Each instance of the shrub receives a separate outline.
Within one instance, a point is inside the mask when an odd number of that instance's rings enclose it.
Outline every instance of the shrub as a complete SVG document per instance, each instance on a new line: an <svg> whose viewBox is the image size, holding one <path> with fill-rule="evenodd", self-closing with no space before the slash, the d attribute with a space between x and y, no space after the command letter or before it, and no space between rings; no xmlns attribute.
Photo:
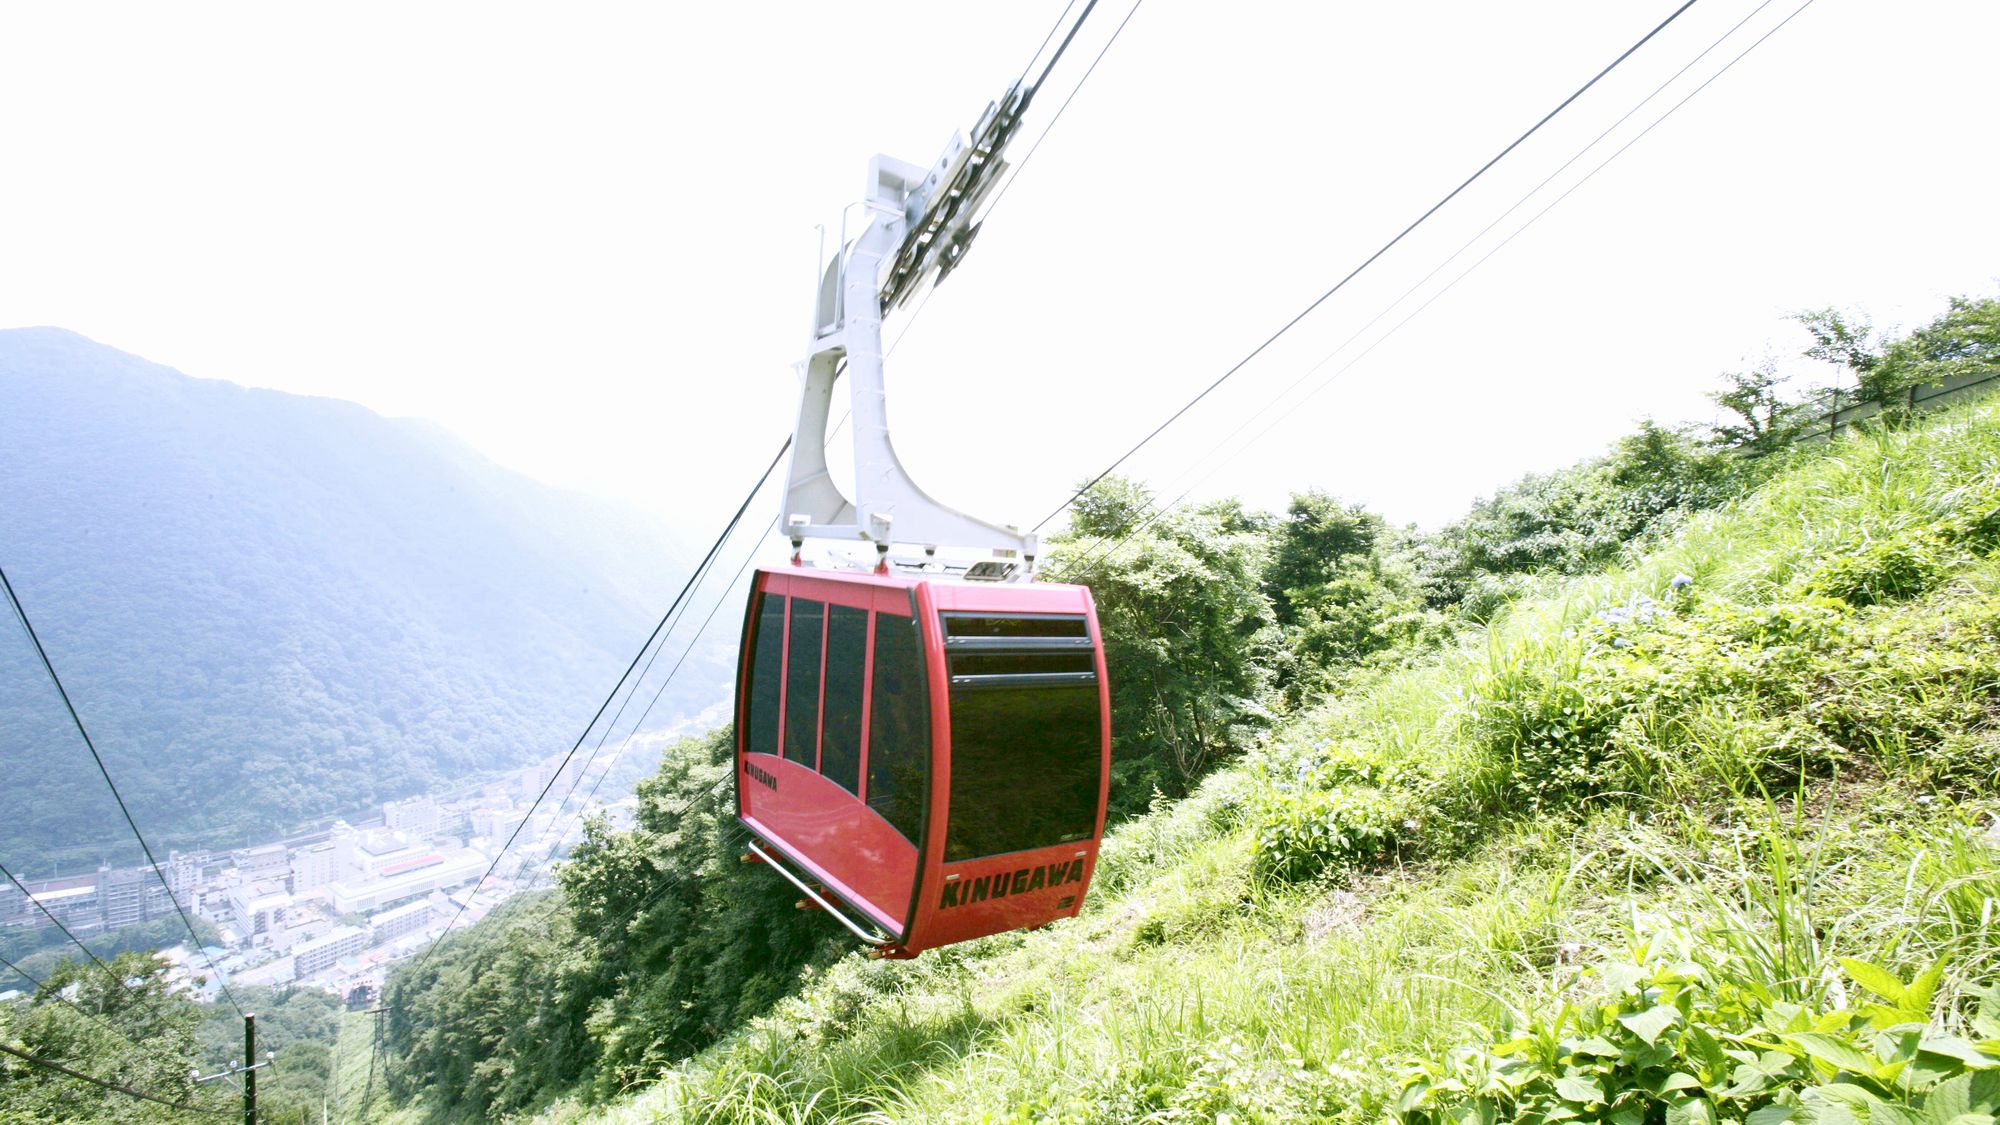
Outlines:
<svg viewBox="0 0 2000 1125"><path fill-rule="evenodd" d="M1529 1019L1517 1033L1454 1048L1441 1060L1419 1061L1405 1072L1393 1115L1409 1125L1510 1121L1693 1125L1729 1120L1771 1125L1789 1122L1969 1125L2000 1113L2000 999L1990 995L1975 1022L1982 1043L1946 1033L1927 1023L1943 966L1935 966L1908 983L1871 963L1843 960L1850 979L1880 999L1819 1011L1777 999L1760 984L1694 963L1688 938L1683 932L1640 944L1629 960L1607 965L1596 974L1600 998L1561 1003L1554 1013Z"/></svg>
<svg viewBox="0 0 2000 1125"><path fill-rule="evenodd" d="M1253 869L1260 875L1287 881L1302 881L1329 871L1342 871L1377 861L1395 846L1406 817L1404 795L1370 786L1345 785L1329 788L1303 785L1265 791L1257 811Z"/></svg>

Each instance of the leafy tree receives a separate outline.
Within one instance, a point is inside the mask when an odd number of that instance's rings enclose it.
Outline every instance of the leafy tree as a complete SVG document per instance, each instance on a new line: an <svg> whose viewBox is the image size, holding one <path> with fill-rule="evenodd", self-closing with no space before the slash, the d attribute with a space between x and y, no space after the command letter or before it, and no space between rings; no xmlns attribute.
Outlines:
<svg viewBox="0 0 2000 1125"><path fill-rule="evenodd" d="M1644 419L1636 432L1618 441L1607 455L1547 474L1531 474L1475 505L1467 516L1424 537L1412 549L1413 563L1428 603L1439 608L1457 607L1479 618L1491 614L1511 587L1510 578L1546 573L1577 574L1600 567L1657 537L1687 512L1713 506L1738 495L1768 471L1697 439L1690 429L1665 427Z"/></svg>
<svg viewBox="0 0 2000 1125"><path fill-rule="evenodd" d="M1775 363L1768 361L1750 372L1727 372L1722 375L1723 389L1709 393L1708 397L1736 418L1711 427L1711 439L1715 444L1757 455L1773 453L1789 445L1797 439L1806 422L1806 404L1786 397L1780 390L1787 379L1777 373Z"/></svg>
<svg viewBox="0 0 2000 1125"><path fill-rule="evenodd" d="M1796 317L1814 341L1804 355L1847 368L1856 374L1858 399L1878 406L1885 421L1896 425L1907 419L1911 408L1910 391L1961 377L2000 374L2000 299L1951 297L1947 310L1929 323L1901 337L1877 336L1865 319L1829 309L1806 311Z"/></svg>
<svg viewBox="0 0 2000 1125"><path fill-rule="evenodd" d="M1275 528L1271 559L1264 573L1263 589L1272 602L1275 618L1281 626L1295 625L1298 617L1298 601L1335 578L1349 560L1372 558L1387 526L1382 518L1359 505L1344 505L1336 498L1315 489L1293 495L1285 517Z"/></svg>
<svg viewBox="0 0 2000 1125"><path fill-rule="evenodd" d="M670 748L658 773L639 784L636 824L625 832L594 819L558 877L559 891L509 900L480 923L448 938L431 958L397 969L385 988L390 1049L405 1064L392 1080L397 1092L484 1114L520 1108L547 1091L594 1079L604 1090L618 1089L704 1047L792 990L806 965L828 962L853 948L830 919L793 908L795 893L768 872L739 864L740 841L724 781L734 736L725 728Z"/></svg>
<svg viewBox="0 0 2000 1125"><path fill-rule="evenodd" d="M1953 297L1946 312L1903 337L1886 342L1872 375L1871 393L1891 400L1915 387L1937 385L1953 379L2000 375L2000 299Z"/></svg>
<svg viewBox="0 0 2000 1125"><path fill-rule="evenodd" d="M0 1042L104 1081L146 1092L169 1102L215 1104L216 1092L196 1090L188 1075L197 1058L195 1028L200 1018L199 1006L171 990L164 963L144 953L125 952L108 961L116 980L93 963L66 961L58 965L29 1000L0 1004ZM167 1107L106 1092L97 1086L0 1054L0 1122L60 1121L90 1123L181 1122L188 1115Z"/></svg>
<svg viewBox="0 0 2000 1125"><path fill-rule="evenodd" d="M1151 508L1144 488L1126 478L1112 477L1098 483L1080 500L1071 530L1055 541L1050 577L1090 585L1096 602L1110 671L1114 734L1113 807L1118 816L1143 809L1155 790L1177 797L1217 762L1247 748L1268 724L1278 635L1263 579L1271 520L1232 501L1173 508L1139 517ZM1119 536L1116 544L1096 542L1104 536Z"/></svg>

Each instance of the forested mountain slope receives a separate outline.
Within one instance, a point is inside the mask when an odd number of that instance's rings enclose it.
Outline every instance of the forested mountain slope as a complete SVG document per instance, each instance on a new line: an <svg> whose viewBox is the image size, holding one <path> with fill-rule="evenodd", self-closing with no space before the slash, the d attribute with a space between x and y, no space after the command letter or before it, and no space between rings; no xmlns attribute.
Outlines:
<svg viewBox="0 0 2000 1125"><path fill-rule="evenodd" d="M55 328L0 331L0 557L135 813L157 845L228 844L566 749L686 572L686 556L648 519L505 471L430 423L385 419L353 404L192 378ZM24 636L11 623L0 630L0 722L9 782L0 788L0 853L16 871L125 856L126 834ZM725 690L719 668L697 662L663 707L700 709Z"/></svg>

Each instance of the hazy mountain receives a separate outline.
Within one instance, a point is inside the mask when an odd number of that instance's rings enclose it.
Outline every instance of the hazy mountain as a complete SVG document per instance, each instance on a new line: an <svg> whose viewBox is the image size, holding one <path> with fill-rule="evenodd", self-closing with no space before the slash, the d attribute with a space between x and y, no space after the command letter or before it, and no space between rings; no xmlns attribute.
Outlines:
<svg viewBox="0 0 2000 1125"><path fill-rule="evenodd" d="M353 404L196 379L54 328L0 331L0 558L141 825L158 846L229 842L567 749L683 578L692 555L635 512L542 485L493 464L433 424L384 418ZM18 627L0 624L0 860L18 871L62 853L70 865L130 842L104 787ZM661 712L701 709L726 691L725 658L692 662Z"/></svg>

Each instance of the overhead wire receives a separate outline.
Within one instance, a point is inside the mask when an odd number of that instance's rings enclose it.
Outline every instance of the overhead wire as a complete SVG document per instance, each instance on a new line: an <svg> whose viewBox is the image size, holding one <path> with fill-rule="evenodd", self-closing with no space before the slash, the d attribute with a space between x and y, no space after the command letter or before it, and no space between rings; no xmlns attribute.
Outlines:
<svg viewBox="0 0 2000 1125"><path fill-rule="evenodd" d="M686 607L693 604L693 598L679 603L673 619L658 635L658 641L638 675L630 679L630 687L618 709L603 726L602 733L581 766L572 776L570 786L552 814L551 825L561 821L572 799L628 707L635 698L658 658L666 649L674 628L685 615ZM600 783L622 757L631 740L673 678L670 672L630 731L599 778ZM712 567L715 555L711 554L703 559L690 580L691 586L696 592ZM549 853L537 867L538 871L551 861L567 835L566 831L559 834ZM578 810L579 818L597 791L595 785Z"/></svg>
<svg viewBox="0 0 2000 1125"><path fill-rule="evenodd" d="M622 757L687 659L695 650L722 606L731 600L730 594L756 559L764 540L777 529L780 517L774 517L766 529L756 537L751 550L746 556L682 651L673 666L659 684L650 700L626 735L612 761L600 774L578 809L579 816L594 800L599 789ZM568 836L566 831L555 842L540 866L545 869ZM660 652L666 647L663 639ZM580 772L577 781L583 776Z"/></svg>
<svg viewBox="0 0 2000 1125"><path fill-rule="evenodd" d="M43 902L27 889L23 882L2 864L0 864L0 876L4 876L35 907L74 945L79 949L109 977L122 987L128 987L123 979L104 961L72 932Z"/></svg>
<svg viewBox="0 0 2000 1125"><path fill-rule="evenodd" d="M222 994L241 1016L244 1012L228 988L226 980L209 957L191 920L172 888L125 802L48 655L4 569L0 566L0 586L4 588L15 615L27 633L44 669L60 696L69 715L112 795L124 819L189 934L193 949L208 965Z"/></svg>
<svg viewBox="0 0 2000 1125"><path fill-rule="evenodd" d="M1081 487L1029 530L1037 532L1216 390L1439 211L1625 61L1691 8L1698 0L1687 0L1526 130L1305 307Z"/></svg>
<svg viewBox="0 0 2000 1125"><path fill-rule="evenodd" d="M133 1048L142 1052L146 1050L143 1044L129 1032L112 1023L105 1014L90 1011L65 994L67 989L50 990L47 984L4 956L0 956L0 966L4 966L16 975L34 986L37 996L47 995L123 1039Z"/></svg>
<svg viewBox="0 0 2000 1125"><path fill-rule="evenodd" d="M1075 6L1076 0L1068 0L1063 9L1023 68L1015 83L1017 87L1024 83L1028 74L1033 68L1036 61L1061 28ZM1047 70L1045 67L1042 78L1046 78ZM1074 27L1069 36L1074 37ZM1060 57L1061 52L1059 49L1056 58ZM1039 77L1036 85L1040 84L1041 79ZM1080 26L1081 18L1076 25ZM1096 0L1091 0L1093 5Z"/></svg>
<svg viewBox="0 0 2000 1125"><path fill-rule="evenodd" d="M1136 1L1092 61L1025 154L999 186L981 217L982 224L990 218L1056 125L1137 11L1143 0ZM1095 7L1097 0L1090 0L1065 37L1062 45L1051 59L1028 92L1018 112L1024 114L1045 81ZM893 352L908 335L936 292L936 286L935 282L927 287L885 355ZM1022 73L1022 78L1034 67L1032 57ZM1064 8L1064 18L1074 5ZM1057 27L1063 21L1059 16ZM1048 44L1045 37L1043 48Z"/></svg>
<svg viewBox="0 0 2000 1125"><path fill-rule="evenodd" d="M1594 167L1348 361L1235 450L1225 454L1169 502L1148 501L1142 520L1122 533L1105 533L1086 546L1074 565L1083 570L1107 552L1101 549L1108 541L1112 552L1157 522L1230 461L1258 443L1339 376L1349 370L1643 138L1797 16L1813 1L1807 0ZM1556 179L1776 0L1763 0L1558 167L1353 333L1224 437L1215 447L1217 452L1354 343Z"/></svg>
<svg viewBox="0 0 2000 1125"><path fill-rule="evenodd" d="M150 1093L74 1070L62 1064L0 1043L0 1052L19 1059L31 1065L91 1084L100 1088L129 1097L164 1106L181 1112L212 1116L236 1116L232 1112L180 1102L175 1102Z"/></svg>
<svg viewBox="0 0 2000 1125"><path fill-rule="evenodd" d="M418 966L427 961L465 913L480 890L498 867L534 814L625 684L681 604L694 588L695 574L689 578L619 678L592 718L487 868L467 894L459 909L417 960ZM792 439L787 436L765 469L696 569L697 575L721 548L740 521L744 513L791 447Z"/></svg>

